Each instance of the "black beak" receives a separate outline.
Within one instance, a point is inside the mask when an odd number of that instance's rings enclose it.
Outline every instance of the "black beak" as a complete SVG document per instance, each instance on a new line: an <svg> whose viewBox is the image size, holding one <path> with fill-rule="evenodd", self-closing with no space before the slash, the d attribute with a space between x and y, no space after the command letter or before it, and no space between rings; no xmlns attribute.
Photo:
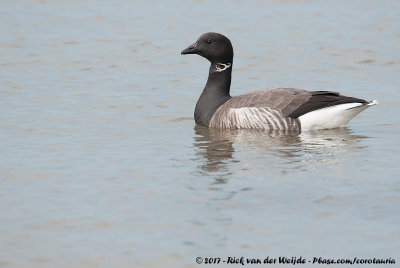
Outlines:
<svg viewBox="0 0 400 268"><path fill-rule="evenodd" d="M198 52L197 47L197 43L195 43L193 44L187 48L182 51L181 54L181 55L192 54L197 54Z"/></svg>

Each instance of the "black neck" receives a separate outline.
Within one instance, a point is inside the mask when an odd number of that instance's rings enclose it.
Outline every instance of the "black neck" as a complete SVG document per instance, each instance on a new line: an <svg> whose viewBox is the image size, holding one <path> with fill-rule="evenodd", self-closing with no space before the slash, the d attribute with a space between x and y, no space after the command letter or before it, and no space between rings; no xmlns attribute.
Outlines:
<svg viewBox="0 0 400 268"><path fill-rule="evenodd" d="M211 63L208 79L205 87L196 105L194 115L196 124L204 126L208 126L211 119L216 110L231 97L229 93L230 91L231 80L232 66L232 61L228 63Z"/></svg>

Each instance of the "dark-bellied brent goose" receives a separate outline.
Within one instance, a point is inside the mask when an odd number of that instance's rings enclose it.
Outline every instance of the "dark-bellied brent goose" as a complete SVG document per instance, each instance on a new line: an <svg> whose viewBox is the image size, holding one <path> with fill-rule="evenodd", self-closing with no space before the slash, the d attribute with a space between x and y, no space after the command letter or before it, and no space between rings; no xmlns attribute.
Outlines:
<svg viewBox="0 0 400 268"><path fill-rule="evenodd" d="M196 42L181 52L181 54L197 54L207 59L211 62L208 79L204 89L195 107L194 116L196 124L213 128L226 129L255 129L296 131L344 127L352 118L365 109L376 104L376 100L368 102L362 99L344 96L339 93L330 91L309 91L292 88L275 88L252 91L238 96L230 97L230 91L233 55L233 48L229 39L221 34L209 32L200 36Z"/></svg>

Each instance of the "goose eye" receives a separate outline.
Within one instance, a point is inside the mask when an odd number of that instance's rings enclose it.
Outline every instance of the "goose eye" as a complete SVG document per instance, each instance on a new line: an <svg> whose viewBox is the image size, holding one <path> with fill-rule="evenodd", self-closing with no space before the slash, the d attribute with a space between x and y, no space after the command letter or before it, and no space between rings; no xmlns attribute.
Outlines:
<svg viewBox="0 0 400 268"><path fill-rule="evenodd" d="M211 40L209 38L206 42L207 44L211 44Z"/></svg>

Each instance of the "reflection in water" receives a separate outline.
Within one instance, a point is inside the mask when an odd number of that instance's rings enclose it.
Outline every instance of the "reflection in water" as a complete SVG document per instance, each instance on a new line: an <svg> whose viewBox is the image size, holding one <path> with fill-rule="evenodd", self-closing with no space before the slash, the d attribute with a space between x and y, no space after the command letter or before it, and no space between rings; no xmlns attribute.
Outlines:
<svg viewBox="0 0 400 268"><path fill-rule="evenodd" d="M198 147L197 155L201 156L201 162L200 166L201 170L206 172L227 171L226 164L226 160L232 160L232 156L234 152L234 146L233 148L234 139L232 138L235 134L233 132L207 128L208 127L195 126L195 131L196 135L194 144L197 149ZM219 178L220 182L224 184L224 178Z"/></svg>
<svg viewBox="0 0 400 268"><path fill-rule="evenodd" d="M222 130L196 126L195 129L195 140L194 144L197 149L197 155L201 156L201 163L199 167L202 171L208 173L222 171L226 174L230 174L229 167L229 163L240 161L234 158L235 150L244 153L258 154L278 156L288 164L301 163L308 165L308 159L314 154L318 154L320 157L311 161L325 160L324 155L333 158L337 157L341 154L354 149L354 145L366 137L352 134L351 130L347 128L341 128L300 133L274 132L269 132L253 130Z"/></svg>
<svg viewBox="0 0 400 268"><path fill-rule="evenodd" d="M338 147L352 144L363 139L368 137L360 135L353 134L351 130L347 128L338 128L334 129L320 130L317 131L300 133L300 137L302 142L303 147L310 149L321 148Z"/></svg>

